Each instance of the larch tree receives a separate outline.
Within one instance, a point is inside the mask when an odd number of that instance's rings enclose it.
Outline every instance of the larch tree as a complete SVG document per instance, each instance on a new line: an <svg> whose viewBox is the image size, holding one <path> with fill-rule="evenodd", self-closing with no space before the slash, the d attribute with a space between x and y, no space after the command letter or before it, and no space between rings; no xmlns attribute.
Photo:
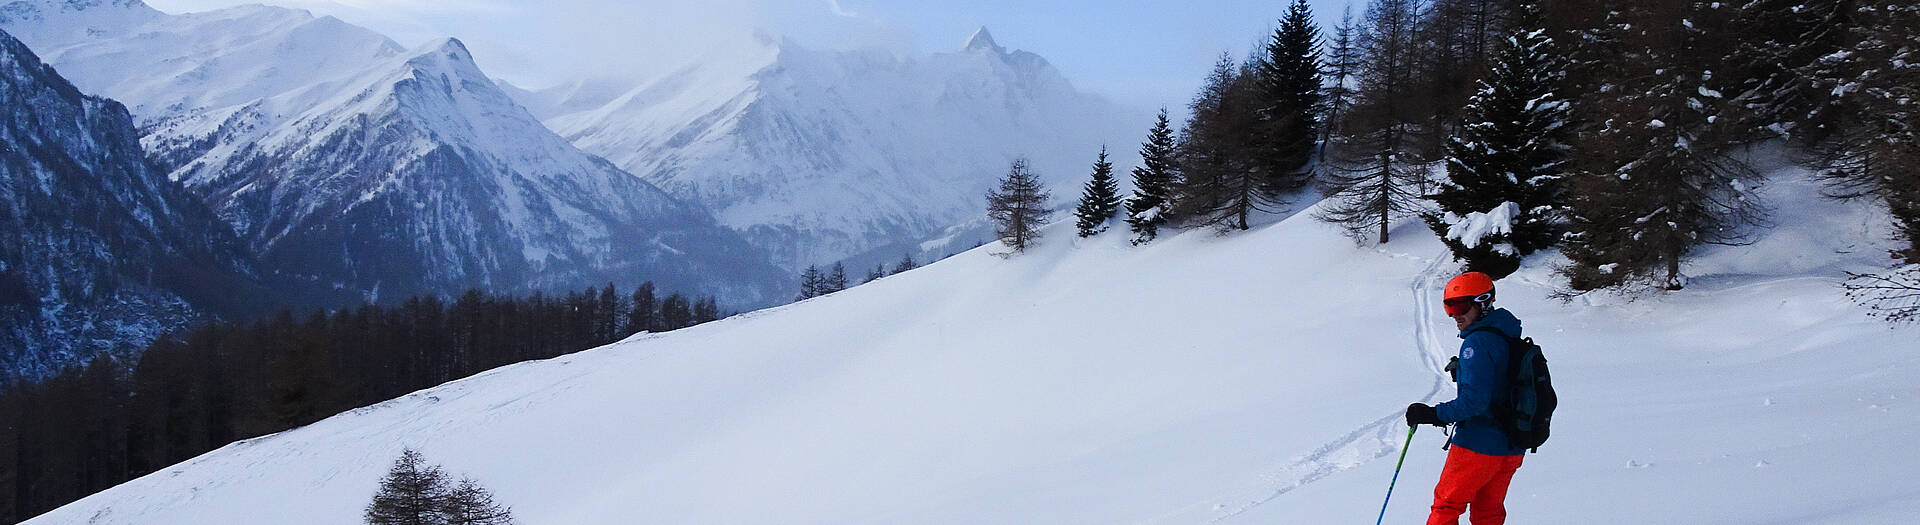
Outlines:
<svg viewBox="0 0 1920 525"><path fill-rule="evenodd" d="M1420 195L1417 186L1425 180L1424 161L1418 146L1428 117L1414 102L1417 91L1415 39L1418 21L1413 0L1376 0L1369 5L1358 45L1363 58L1355 104L1342 124L1341 147L1321 181L1332 202L1315 215L1321 220L1339 225L1357 239L1377 228L1379 243L1388 243L1391 220L1409 215L1417 208Z"/></svg>
<svg viewBox="0 0 1920 525"><path fill-rule="evenodd" d="M1050 195L1028 167L1026 159L1022 158L1013 161L1005 178L1001 180L997 188L989 191L986 196L988 216L1000 240L1016 252L1021 252L1034 243L1040 227L1049 222L1052 211L1048 206Z"/></svg>

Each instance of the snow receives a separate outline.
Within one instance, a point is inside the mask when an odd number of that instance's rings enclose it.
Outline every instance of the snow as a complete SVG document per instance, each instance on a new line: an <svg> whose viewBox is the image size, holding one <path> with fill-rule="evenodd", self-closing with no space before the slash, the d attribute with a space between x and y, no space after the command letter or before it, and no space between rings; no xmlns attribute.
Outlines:
<svg viewBox="0 0 1920 525"><path fill-rule="evenodd" d="M1226 237L1207 230L1166 235L1148 246L1131 247L1123 230L1074 241L1070 224L1051 226L1036 248L1006 259L997 243L900 275L809 301L564 356L497 369L279 434L237 443L61 508L27 523L353 523L402 446L485 484L526 523L1330 523L1363 520L1377 512L1406 430L1399 419L1407 402L1451 399L1440 365L1456 348L1451 321L1438 312L1437 290L1456 268L1422 224L1403 220L1391 245L1363 247L1304 214ZM1835 284L1845 271L1871 270L1884 258L1887 217L1869 203L1825 201L1805 172L1789 170L1760 191L1782 214L1751 246L1712 247L1686 266L1688 289L1634 300L1597 293L1565 303L1554 299L1556 254L1537 255L1501 285L1500 305L1517 313L1551 360L1562 401L1552 439L1520 469L1507 502L1516 523L1880 523L1905 521L1920 510L1920 460L1906 441L1920 430L1918 327L1889 329L1846 300ZM1387 520L1419 522L1442 461L1444 437L1429 427L1415 436Z"/></svg>
<svg viewBox="0 0 1920 525"><path fill-rule="evenodd" d="M1511 235L1513 218L1520 213L1518 204L1510 202L1503 202L1486 212L1469 212L1464 218L1449 213L1445 220L1449 227L1444 238L1458 240L1469 248L1479 246L1486 236L1496 234ZM1511 251L1511 247L1503 243L1503 247Z"/></svg>

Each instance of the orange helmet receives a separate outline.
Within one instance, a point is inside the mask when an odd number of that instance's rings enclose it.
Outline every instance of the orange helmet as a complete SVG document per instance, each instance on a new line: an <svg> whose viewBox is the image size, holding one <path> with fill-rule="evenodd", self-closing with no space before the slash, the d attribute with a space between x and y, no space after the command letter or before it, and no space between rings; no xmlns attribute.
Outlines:
<svg viewBox="0 0 1920 525"><path fill-rule="evenodd" d="M1486 274L1479 272L1468 272L1459 275L1450 280L1444 289L1443 302L1449 315L1459 315L1475 302L1483 306L1493 301L1495 289L1493 279Z"/></svg>

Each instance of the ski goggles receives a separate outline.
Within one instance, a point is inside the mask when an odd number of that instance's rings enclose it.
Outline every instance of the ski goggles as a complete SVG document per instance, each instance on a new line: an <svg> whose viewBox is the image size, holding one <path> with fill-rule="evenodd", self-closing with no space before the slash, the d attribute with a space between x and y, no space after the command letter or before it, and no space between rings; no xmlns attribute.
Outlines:
<svg viewBox="0 0 1920 525"><path fill-rule="evenodd" d="M1448 298L1443 300L1443 307L1448 316L1457 316L1466 313L1468 309L1476 304L1482 304L1492 301L1492 293L1484 293L1477 296Z"/></svg>

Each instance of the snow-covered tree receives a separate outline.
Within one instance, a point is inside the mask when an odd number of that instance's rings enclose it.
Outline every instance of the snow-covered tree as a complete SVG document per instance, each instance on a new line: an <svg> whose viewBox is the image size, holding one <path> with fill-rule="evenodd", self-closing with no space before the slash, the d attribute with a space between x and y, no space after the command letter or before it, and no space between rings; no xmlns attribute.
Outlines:
<svg viewBox="0 0 1920 525"><path fill-rule="evenodd" d="M1132 170L1133 182L1136 189L1126 204L1128 215L1127 221L1134 236L1134 244L1149 242L1157 236L1158 228L1169 221L1174 189L1180 178L1178 170L1177 147L1166 109L1162 108L1155 123L1141 149L1142 165Z"/></svg>
<svg viewBox="0 0 1920 525"><path fill-rule="evenodd" d="M1422 214L1426 223L1468 268L1502 278L1518 268L1521 257L1554 244L1558 237L1556 222L1565 209L1560 190L1570 139L1571 104L1562 90L1566 62L1554 42L1531 14L1531 6L1524 6L1519 29L1494 56L1489 74L1466 108L1460 131L1448 141L1445 161L1448 177L1429 198L1437 203L1439 211Z"/></svg>
<svg viewBox="0 0 1920 525"><path fill-rule="evenodd" d="M1369 5L1359 43L1363 61L1355 104L1348 114L1337 141L1342 145L1322 181L1333 202L1315 217L1341 226L1356 238L1377 227L1379 242L1386 243L1391 220L1409 214L1416 208L1419 192L1416 187L1426 178L1418 143L1427 115L1415 102L1416 79L1414 38L1417 31L1415 7L1413 0L1376 0Z"/></svg>
<svg viewBox="0 0 1920 525"><path fill-rule="evenodd" d="M1112 173L1112 164L1107 160L1108 156L1105 146L1103 146L1094 165L1091 178L1085 185L1078 205L1075 211L1077 232L1080 237L1089 237L1106 230L1108 223L1118 211L1122 202L1119 193L1117 182Z"/></svg>
<svg viewBox="0 0 1920 525"><path fill-rule="evenodd" d="M990 190L986 195L988 216L1000 240L1016 252L1023 251L1034 242L1038 234L1038 228L1049 222L1052 211L1048 206L1050 195L1034 174L1030 172L1025 158L1013 160L1006 177L1001 180L997 189Z"/></svg>
<svg viewBox="0 0 1920 525"><path fill-rule="evenodd" d="M1827 55L1802 72L1818 86L1812 92L1826 94L1820 113L1831 116L1832 126L1811 148L1814 160L1837 197L1880 197L1894 218L1897 237L1905 243L1895 255L1910 263L1920 262L1920 108L1915 107L1920 99L1920 5L1909 3L1862 3L1853 15L1858 23L1846 27L1841 46L1849 51Z"/></svg>
<svg viewBox="0 0 1920 525"><path fill-rule="evenodd" d="M1671 4L1649 0L1621 9L1625 16L1612 28L1627 53L1618 59L1618 93L1597 94L1586 101L1603 123L1576 144L1576 170L1569 193L1568 233L1563 240L1564 252L1573 262L1563 270L1575 291L1637 283L1677 290L1685 284L1679 265L1698 245L1740 243L1747 227L1759 221L1763 210L1750 190L1757 173L1733 154L1746 130L1740 127L1745 104L1728 95L1743 80L1714 73L1719 59L1729 55L1733 42L1715 37L1734 20L1734 7L1718 3Z"/></svg>

